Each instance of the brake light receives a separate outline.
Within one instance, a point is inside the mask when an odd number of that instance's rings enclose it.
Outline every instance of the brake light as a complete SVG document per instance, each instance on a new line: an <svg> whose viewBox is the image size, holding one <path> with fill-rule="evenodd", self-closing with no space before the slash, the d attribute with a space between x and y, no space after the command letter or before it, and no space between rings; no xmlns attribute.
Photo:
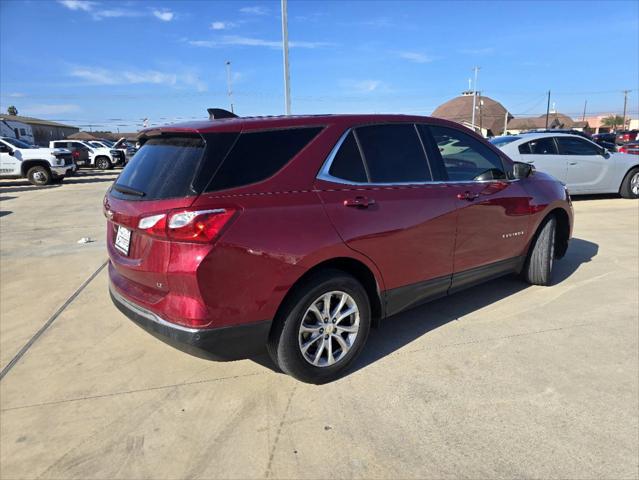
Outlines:
<svg viewBox="0 0 639 480"><path fill-rule="evenodd" d="M180 241L209 242L213 240L217 237L224 226L235 214L235 210L231 209L214 209L212 210L190 211L185 211L172 214L169 221L167 230L169 238Z"/></svg>
<svg viewBox="0 0 639 480"><path fill-rule="evenodd" d="M204 243L209 243L219 236L222 229L236 213L236 209L212 209L210 210L188 210L158 214L143 217L139 220L138 229L143 233L158 237L181 241Z"/></svg>
<svg viewBox="0 0 639 480"><path fill-rule="evenodd" d="M621 153L627 153L627 147L623 146L621 147L620 147L618 151Z"/></svg>

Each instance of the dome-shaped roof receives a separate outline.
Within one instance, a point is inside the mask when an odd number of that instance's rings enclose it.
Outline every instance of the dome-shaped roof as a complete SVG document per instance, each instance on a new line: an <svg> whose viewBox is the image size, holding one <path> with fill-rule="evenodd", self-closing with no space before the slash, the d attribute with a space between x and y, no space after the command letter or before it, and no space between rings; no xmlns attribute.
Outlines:
<svg viewBox="0 0 639 480"><path fill-rule="evenodd" d="M503 133L505 116L508 112L500 103L486 96L480 96L478 93L476 103L475 126L490 130L494 136ZM433 111L432 116L457 122L470 124L472 119L473 95L471 91L470 94L465 94L457 97L442 104ZM513 118L509 113L508 120Z"/></svg>

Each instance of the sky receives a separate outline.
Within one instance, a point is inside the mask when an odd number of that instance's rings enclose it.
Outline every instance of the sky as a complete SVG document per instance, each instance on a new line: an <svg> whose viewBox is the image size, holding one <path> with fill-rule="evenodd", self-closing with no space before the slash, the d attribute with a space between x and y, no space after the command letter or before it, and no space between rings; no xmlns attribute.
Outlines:
<svg viewBox="0 0 639 480"><path fill-rule="evenodd" d="M544 114L548 89L556 110L580 119L587 100L587 115L623 112L623 90L629 90L628 111L636 118L639 108L639 2L528 1L324 1L288 0L288 11L292 113L391 113L430 114L439 105L468 89L474 66L479 66L478 91L502 103L515 117ZM147 117L149 126L207 117L207 107L228 108L226 61L231 62L233 102L238 115L277 115L285 113L280 1L201 1L0 0L0 111L15 104L20 114L55 120L93 130L136 131Z"/></svg>

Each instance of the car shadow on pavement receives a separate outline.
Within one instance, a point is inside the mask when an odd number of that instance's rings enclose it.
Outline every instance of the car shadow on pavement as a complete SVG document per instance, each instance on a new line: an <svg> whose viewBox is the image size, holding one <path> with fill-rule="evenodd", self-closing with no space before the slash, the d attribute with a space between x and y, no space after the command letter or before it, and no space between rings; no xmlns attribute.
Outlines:
<svg viewBox="0 0 639 480"><path fill-rule="evenodd" d="M10 211L0 211L0 218L11 214L12 213L14 212Z"/></svg>
<svg viewBox="0 0 639 480"><path fill-rule="evenodd" d="M349 375L391 354L427 333L474 311L481 309L530 287L527 283L514 276L506 276L437 300L382 320L380 328L373 328L363 352L344 376ZM572 238L566 256L554 264L553 285L563 282L579 269L581 265L590 261L598 252L598 244L578 238ZM250 359L274 371L279 371L266 353Z"/></svg>

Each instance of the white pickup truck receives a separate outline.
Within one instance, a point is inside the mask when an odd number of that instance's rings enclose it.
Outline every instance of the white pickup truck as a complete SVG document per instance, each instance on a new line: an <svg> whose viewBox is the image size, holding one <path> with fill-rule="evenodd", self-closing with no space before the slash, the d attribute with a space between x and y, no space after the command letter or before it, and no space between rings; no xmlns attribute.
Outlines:
<svg viewBox="0 0 639 480"><path fill-rule="evenodd" d="M69 150L60 149L40 148L16 139L7 137L0 137L0 178L26 178L34 185L45 185L62 182L65 176L73 174L77 168Z"/></svg>
<svg viewBox="0 0 639 480"><path fill-rule="evenodd" d="M118 150L104 147L95 147L86 141L78 140L58 140L49 142L49 148L65 148L72 152L77 151L77 160L78 166L89 166L103 170L112 169L114 165L124 163L124 156Z"/></svg>

